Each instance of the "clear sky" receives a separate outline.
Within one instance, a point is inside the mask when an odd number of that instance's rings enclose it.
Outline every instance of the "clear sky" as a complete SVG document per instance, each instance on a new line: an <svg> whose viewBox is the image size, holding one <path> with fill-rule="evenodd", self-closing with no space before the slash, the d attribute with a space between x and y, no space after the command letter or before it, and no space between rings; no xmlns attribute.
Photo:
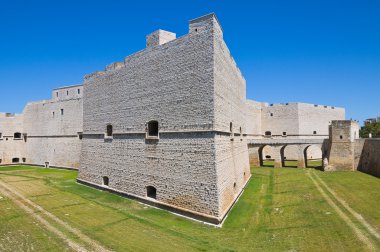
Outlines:
<svg viewBox="0 0 380 252"><path fill-rule="evenodd" d="M211 12L215 12L224 30L224 37L231 52L247 81L247 98L271 103L292 102L303 102L346 107L346 118L361 120L380 115L380 0L345 1L331 0L305 1L282 0L274 1L222 1L218 0L136 1L97 0L85 1L38 1L0 0L0 112L21 112L27 101L49 99L53 88L67 85L83 83L83 75L102 69L107 65L144 48L146 35L158 28L174 32L179 36L187 33L189 20Z"/></svg>

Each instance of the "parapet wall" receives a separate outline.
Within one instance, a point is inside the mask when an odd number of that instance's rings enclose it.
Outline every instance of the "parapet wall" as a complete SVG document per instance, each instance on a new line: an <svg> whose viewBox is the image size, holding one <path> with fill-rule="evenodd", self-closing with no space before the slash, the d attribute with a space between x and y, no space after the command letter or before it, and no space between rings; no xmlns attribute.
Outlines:
<svg viewBox="0 0 380 252"><path fill-rule="evenodd" d="M81 134L83 130L83 86L78 85L54 89L52 99L33 102L28 103L24 109L23 113L19 115L14 115L7 113L0 113L0 164L6 165L19 163L46 166L44 165L71 168L79 168L79 164L81 148Z"/></svg>
<svg viewBox="0 0 380 252"><path fill-rule="evenodd" d="M380 139L360 139L355 141L355 163L358 170L371 175L378 177L380 177Z"/></svg>

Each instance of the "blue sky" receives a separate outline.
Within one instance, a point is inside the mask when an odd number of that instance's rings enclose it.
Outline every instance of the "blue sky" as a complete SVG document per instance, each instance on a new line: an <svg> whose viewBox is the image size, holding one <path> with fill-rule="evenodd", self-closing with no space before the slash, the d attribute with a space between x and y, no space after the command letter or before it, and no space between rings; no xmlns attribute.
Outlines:
<svg viewBox="0 0 380 252"><path fill-rule="evenodd" d="M0 85L1 89L0 112L21 112L27 101L49 99L51 90L56 87L82 83L84 75L102 69L110 63L121 60L125 57L145 47L145 35L159 28L175 32L178 37L188 32L188 20L211 12L215 12L224 30L224 37L231 52L247 81L247 98L273 103L286 102L304 102L346 107L346 119L354 118L361 121L380 114L380 1L374 0L348 1L279 1L221 1L217 0L145 1L90 1L22 1L14 0L10 1L0 0Z"/></svg>

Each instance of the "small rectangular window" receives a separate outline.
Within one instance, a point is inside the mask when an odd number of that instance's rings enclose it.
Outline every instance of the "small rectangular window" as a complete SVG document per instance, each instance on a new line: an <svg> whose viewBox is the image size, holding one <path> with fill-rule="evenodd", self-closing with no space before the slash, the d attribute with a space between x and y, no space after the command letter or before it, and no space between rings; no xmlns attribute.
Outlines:
<svg viewBox="0 0 380 252"><path fill-rule="evenodd" d="M64 109L59 110L61 111L61 115L64 115Z"/></svg>
<svg viewBox="0 0 380 252"><path fill-rule="evenodd" d="M55 112L52 112L52 116L55 117Z"/></svg>
<svg viewBox="0 0 380 252"><path fill-rule="evenodd" d="M147 124L147 130L146 128L147 132L146 137L149 138L153 138L158 139L159 135L159 126L158 121L149 121Z"/></svg>
<svg viewBox="0 0 380 252"><path fill-rule="evenodd" d="M56 93L56 97L59 97L59 93L57 91Z"/></svg>
<svg viewBox="0 0 380 252"><path fill-rule="evenodd" d="M69 91L67 91L67 97L69 95Z"/></svg>
<svg viewBox="0 0 380 252"><path fill-rule="evenodd" d="M287 132L283 132L282 136L287 136Z"/></svg>
<svg viewBox="0 0 380 252"><path fill-rule="evenodd" d="M108 137L112 137L113 135L113 126L110 124L109 123L106 127L106 136Z"/></svg>
<svg viewBox="0 0 380 252"><path fill-rule="evenodd" d="M313 131L313 134L316 135L317 133L317 131Z"/></svg>
<svg viewBox="0 0 380 252"><path fill-rule="evenodd" d="M77 90L78 94L80 94L80 89Z"/></svg>

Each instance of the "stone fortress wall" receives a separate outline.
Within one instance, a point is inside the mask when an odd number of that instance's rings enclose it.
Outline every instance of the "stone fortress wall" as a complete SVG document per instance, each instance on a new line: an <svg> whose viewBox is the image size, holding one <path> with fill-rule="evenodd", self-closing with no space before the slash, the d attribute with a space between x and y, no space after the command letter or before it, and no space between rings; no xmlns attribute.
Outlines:
<svg viewBox="0 0 380 252"><path fill-rule="evenodd" d="M25 151L25 147L23 131L23 115L21 114L0 113L0 165L6 164L10 164L13 162L17 162L17 163L21 162L26 161Z"/></svg>
<svg viewBox="0 0 380 252"><path fill-rule="evenodd" d="M340 121L333 121L330 127L330 131L328 155L326 157L328 160L328 164L325 168L326 171L357 170L370 174L377 177L380 177L380 139L359 139L359 125L356 121L348 120L342 120Z"/></svg>
<svg viewBox="0 0 380 252"><path fill-rule="evenodd" d="M247 129L245 116L246 104L246 82L231 54L223 38L223 33L221 28L218 23L215 30L214 46L214 65L213 69L214 87L213 93L214 109L213 127L215 135L215 155L217 179L217 187L219 188L220 204L220 214L224 216L247 182L250 176L250 169L248 155L248 149L246 139Z"/></svg>
<svg viewBox="0 0 380 252"><path fill-rule="evenodd" d="M380 178L380 139L360 139L356 140L354 148L355 152L354 157L354 169L358 170L363 172Z"/></svg>
<svg viewBox="0 0 380 252"><path fill-rule="evenodd" d="M220 222L242 190L250 176L247 144L242 136L245 125L245 81L225 45L219 23L214 15L209 15L190 21L188 34L176 39L174 34L160 30L147 36L147 48L126 58L123 63L118 63L116 68L108 68L103 72L98 72L87 76L84 86L85 90L84 105L84 128L81 165L78 181L101 186L158 204L198 214L215 222ZM156 121L159 126L159 134L156 139L147 138L147 129L150 121ZM112 125L113 132L112 137L105 137L106 125ZM148 188L155 188L155 197L149 197ZM165 34L165 40L159 37Z"/></svg>
<svg viewBox="0 0 380 252"><path fill-rule="evenodd" d="M345 112L344 108L333 107L329 106L318 105L303 103L268 104L264 103L262 105L262 136L265 137L279 138L288 137L302 139L313 139L328 138L329 134L327 125L330 125L333 120L343 120L345 117ZM265 133L270 131L270 135Z"/></svg>
<svg viewBox="0 0 380 252"><path fill-rule="evenodd" d="M303 103L292 103L274 104L262 103L248 100L246 104L247 109L246 116L248 130L248 139L252 140L257 139L271 139L275 140L302 139L327 139L329 136L329 126L333 120L345 120L345 109L336 107ZM289 145L284 150L284 157L288 160L297 160L299 157L299 151L298 147ZM313 146L307 150L307 159L322 159L322 153L320 148ZM272 159L277 149L268 145L263 148L263 157L267 159Z"/></svg>
<svg viewBox="0 0 380 252"><path fill-rule="evenodd" d="M350 169L357 167L365 171L376 159L377 141L362 142L356 139L357 129L343 123L337 124L336 120L345 120L344 108L301 103L269 104L246 99L246 82L224 42L222 29L214 13L189 21L189 34L177 38L175 33L159 30L147 36L145 49L107 66L104 71L97 71L85 77L84 85L69 86L52 90L52 99L28 103L21 115L0 114L0 160L2 165L19 163L80 169L78 181L83 183L129 196L151 204L215 223L221 222L250 178L249 161L258 166L259 156L273 158L276 167L281 167L284 160L297 159L300 167L307 167L307 159L328 158L331 169L341 169L336 165L342 160L341 156L352 158ZM347 134L348 143L332 136ZM151 135L150 128L153 124L157 126L157 135ZM325 144L328 138L331 123L330 144ZM345 128L349 130L343 134L340 130ZM341 152L342 147L349 150Z"/></svg>
<svg viewBox="0 0 380 252"><path fill-rule="evenodd" d="M70 168L79 168L79 161L81 149L81 133L83 128L82 124L83 98L83 88L80 84L75 86L61 88L53 90L53 96L51 100L46 100L28 103L21 115L9 115L3 114L0 117L0 132L2 136L0 139L0 154L1 164L11 164L20 163L47 166L63 167ZM17 133L21 133L19 138L14 137Z"/></svg>

